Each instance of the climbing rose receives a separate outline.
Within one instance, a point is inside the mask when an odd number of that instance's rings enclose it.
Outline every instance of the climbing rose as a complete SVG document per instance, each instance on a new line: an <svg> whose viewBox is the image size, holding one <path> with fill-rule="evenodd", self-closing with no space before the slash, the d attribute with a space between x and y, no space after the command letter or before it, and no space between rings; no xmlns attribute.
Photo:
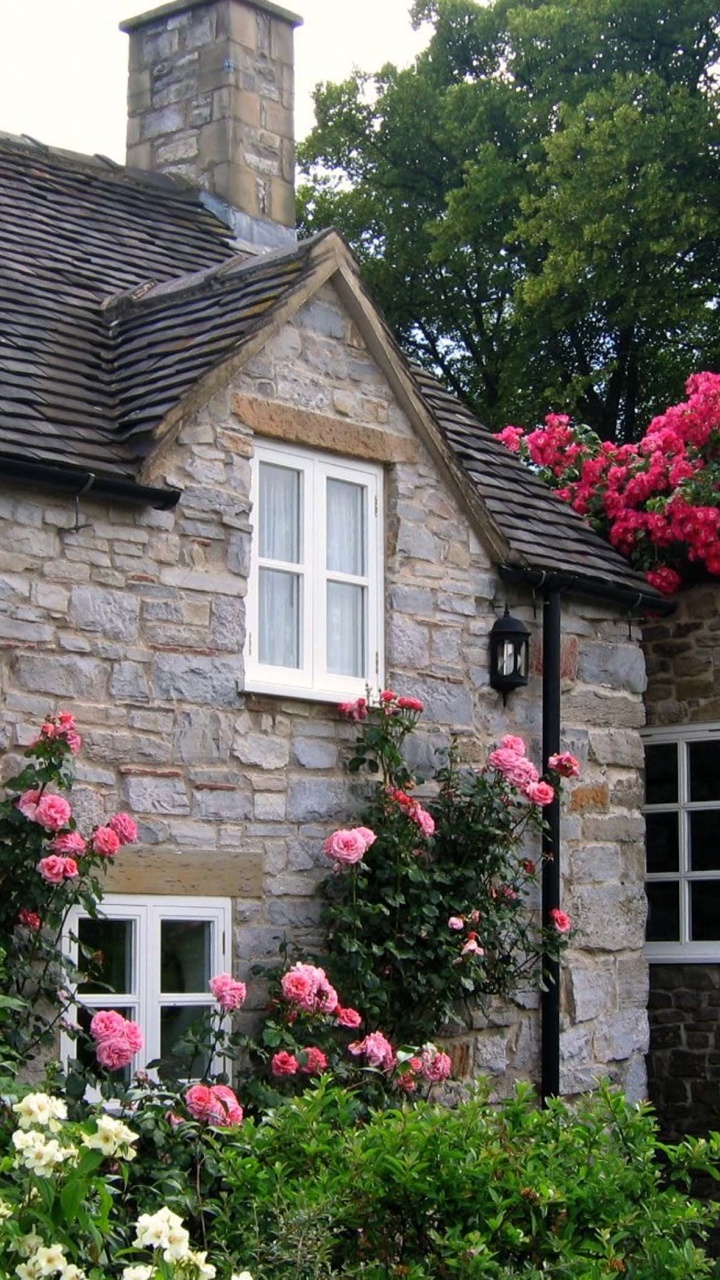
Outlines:
<svg viewBox="0 0 720 1280"><path fill-rule="evenodd" d="M362 828L344 829L338 830L326 839L323 845L323 852L337 864L351 865L361 861L365 853L376 838L375 834L369 828Z"/></svg>
<svg viewBox="0 0 720 1280"><path fill-rule="evenodd" d="M209 988L223 1012L230 1012L240 1008L246 999L247 989L243 982L233 979L229 973L222 973L210 979Z"/></svg>
<svg viewBox="0 0 720 1280"><path fill-rule="evenodd" d="M281 978L281 988L284 998L296 1008L305 1012L314 1012L333 1013L338 1004L337 993L330 983L322 968L298 962Z"/></svg>
<svg viewBox="0 0 720 1280"><path fill-rule="evenodd" d="M524 793L531 802L540 806L545 806L550 804L554 800L555 794L554 788L549 784L542 781L532 782L524 789Z"/></svg>
<svg viewBox="0 0 720 1280"><path fill-rule="evenodd" d="M304 1051L305 1059L304 1065L301 1061L298 1068L301 1073L310 1075L315 1074L319 1074L327 1068L328 1062L326 1054L317 1047L311 1046Z"/></svg>
<svg viewBox="0 0 720 1280"><path fill-rule="evenodd" d="M347 1050L354 1056L364 1056L371 1067L377 1067L385 1071L391 1071L395 1064L395 1055L392 1045L380 1031L371 1033L361 1041L350 1044Z"/></svg>
<svg viewBox="0 0 720 1280"><path fill-rule="evenodd" d="M662 566L656 569L648 571L646 575L648 582L658 590L664 594L669 595L673 594L679 589L682 584L682 577L674 570L668 566Z"/></svg>
<svg viewBox="0 0 720 1280"><path fill-rule="evenodd" d="M40 917L37 913L33 912L26 908L22 908L19 913L18 918L19 923L34 931L39 931L42 926L42 922Z"/></svg>
<svg viewBox="0 0 720 1280"><path fill-rule="evenodd" d="M553 908L549 913L555 928L559 933L568 933L572 927L572 922L570 916L558 908Z"/></svg>
<svg viewBox="0 0 720 1280"><path fill-rule="evenodd" d="M454 931L462 931L464 928L464 921L462 917L452 916L448 920L448 927Z"/></svg>
<svg viewBox="0 0 720 1280"><path fill-rule="evenodd" d="M100 1010L93 1017L90 1024L90 1032L95 1041L101 1041L121 1032L125 1023L124 1017L119 1013L113 1010Z"/></svg>
<svg viewBox="0 0 720 1280"><path fill-rule="evenodd" d="M271 1068L272 1074L279 1077L286 1076L292 1076L298 1073L299 1065L297 1059L287 1051L283 1050L275 1054L271 1061Z"/></svg>
<svg viewBox="0 0 720 1280"><path fill-rule="evenodd" d="M429 838L435 833L435 824L434 820L428 811L423 808L418 802L413 802L408 809L408 815L413 822L419 827L425 837Z"/></svg>
<svg viewBox="0 0 720 1280"><path fill-rule="evenodd" d="M337 1026L338 1025L350 1029L354 1029L360 1026L362 1022L362 1018L358 1011L350 1007L344 1008L338 1005L334 1011Z"/></svg>
<svg viewBox="0 0 720 1280"><path fill-rule="evenodd" d="M580 774L580 768L579 761L568 751L549 756L548 761L548 768L557 772L560 776L570 778L578 777Z"/></svg>
<svg viewBox="0 0 720 1280"><path fill-rule="evenodd" d="M120 1034L103 1040L96 1045L96 1055L99 1065L108 1070L115 1071L123 1068L130 1064L136 1052L125 1035Z"/></svg>
<svg viewBox="0 0 720 1280"><path fill-rule="evenodd" d="M188 1112L198 1121L221 1127L229 1127L242 1123L244 1111L230 1086L197 1084L189 1087L184 1096Z"/></svg>
<svg viewBox="0 0 720 1280"><path fill-rule="evenodd" d="M96 1043L96 1055L100 1065L110 1070L118 1070L128 1065L143 1046L143 1038L141 1030L137 1023L124 1017L115 1010L101 1010L94 1015L90 1025L90 1032Z"/></svg>
<svg viewBox="0 0 720 1280"><path fill-rule="evenodd" d="M37 803L34 819L38 824L49 830L57 831L67 825L72 813L70 804L63 797L50 794L44 794Z"/></svg>
<svg viewBox="0 0 720 1280"><path fill-rule="evenodd" d="M55 885L61 884L64 880L76 877L79 873L77 863L71 858L51 855L38 862L37 869L44 880L48 883Z"/></svg>
<svg viewBox="0 0 720 1280"><path fill-rule="evenodd" d="M397 705L399 709L420 714L424 709L424 704L420 699L413 697L400 697L397 701Z"/></svg>
<svg viewBox="0 0 720 1280"><path fill-rule="evenodd" d="M422 1074L427 1081L435 1083L444 1081L450 1074L452 1067L452 1063L449 1055L436 1049L435 1045L425 1045L422 1052L421 1065Z"/></svg>
<svg viewBox="0 0 720 1280"><path fill-rule="evenodd" d="M460 956L475 954L473 955L484 956L484 950L477 940L477 935L473 933L469 933L466 941L461 949Z"/></svg>
<svg viewBox="0 0 720 1280"><path fill-rule="evenodd" d="M117 853L120 847L121 843L119 838L115 831L108 826L102 826L95 829L92 835L92 843L94 851L103 856L112 857Z"/></svg>
<svg viewBox="0 0 720 1280"><path fill-rule="evenodd" d="M512 735L506 735L501 739L500 746L501 749L512 751L515 755L524 756L526 753L526 746L523 739L518 736Z"/></svg>
<svg viewBox="0 0 720 1280"><path fill-rule="evenodd" d="M19 811L29 820L34 822L38 803L41 797L41 791L38 789L32 789L25 792L19 797L17 806Z"/></svg>
<svg viewBox="0 0 720 1280"><path fill-rule="evenodd" d="M130 844L137 841L138 833L137 823L126 813L120 812L110 818L106 825L117 835L121 845Z"/></svg>
<svg viewBox="0 0 720 1280"><path fill-rule="evenodd" d="M339 704L338 711L352 721L359 722L365 720L368 714L367 700L361 697L354 701L350 701Z"/></svg>
<svg viewBox="0 0 720 1280"><path fill-rule="evenodd" d="M50 847L54 853L69 855L84 853L86 848L86 841L78 831L63 833L54 837L50 843Z"/></svg>

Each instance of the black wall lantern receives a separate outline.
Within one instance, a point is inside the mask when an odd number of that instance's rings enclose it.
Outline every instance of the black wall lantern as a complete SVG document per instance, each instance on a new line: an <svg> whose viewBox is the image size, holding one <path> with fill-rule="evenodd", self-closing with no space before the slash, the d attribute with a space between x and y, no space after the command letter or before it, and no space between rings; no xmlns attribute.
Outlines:
<svg viewBox="0 0 720 1280"><path fill-rule="evenodd" d="M503 693L505 699L508 693L528 683L529 675L529 642L530 632L520 620L511 616L506 604L504 615L496 621L490 632L490 683L493 688Z"/></svg>

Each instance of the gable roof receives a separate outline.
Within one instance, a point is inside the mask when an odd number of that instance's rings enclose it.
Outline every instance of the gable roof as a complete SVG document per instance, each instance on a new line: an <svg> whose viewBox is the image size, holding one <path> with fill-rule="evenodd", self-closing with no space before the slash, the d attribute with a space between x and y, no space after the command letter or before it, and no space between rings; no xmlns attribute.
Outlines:
<svg viewBox="0 0 720 1280"><path fill-rule="evenodd" d="M143 462L171 418L186 408L189 396L218 368L237 358L293 305L298 305L340 265L362 318L366 318L409 405L464 484L482 504L483 523L497 558L522 569L614 584L618 589L652 598L655 594L625 560L540 482L429 373L406 362L357 278L355 262L335 232L326 232L289 250L257 255L237 252L227 227L204 206L198 192L165 178L125 169L101 158L80 157L0 135L0 472L25 464L54 469L55 476L90 472L130 485L139 479Z"/></svg>

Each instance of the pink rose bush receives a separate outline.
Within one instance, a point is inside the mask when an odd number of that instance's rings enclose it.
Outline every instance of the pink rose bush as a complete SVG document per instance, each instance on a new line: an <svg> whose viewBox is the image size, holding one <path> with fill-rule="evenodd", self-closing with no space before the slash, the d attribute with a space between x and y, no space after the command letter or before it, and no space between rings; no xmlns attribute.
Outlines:
<svg viewBox="0 0 720 1280"><path fill-rule="evenodd" d="M240 1104L233 1090L228 1086L220 1084L210 1084L198 1083L189 1087L184 1094L185 1105L192 1118L201 1123L211 1126L224 1128L235 1127L242 1123L244 1116L243 1108Z"/></svg>
<svg viewBox="0 0 720 1280"><path fill-rule="evenodd" d="M122 1069L130 1064L135 1056L143 1047L143 1037L141 1029L137 1023L112 1010L101 1010L94 1015L90 1024L90 1034L96 1043L96 1055L99 1065L107 1070L114 1071Z"/></svg>
<svg viewBox="0 0 720 1280"><path fill-rule="evenodd" d="M508 426L497 436L507 447L540 472L549 485L648 578L649 583L664 595L677 592L690 565L699 565L712 575L720 575L720 458L716 447L720 425L720 374L703 372L692 375L686 385L686 400L669 408L651 421L641 441L620 445L600 440L588 427L573 424L566 414L548 414L543 426L531 431Z"/></svg>
<svg viewBox="0 0 720 1280"><path fill-rule="evenodd" d="M336 865L337 870L342 865L353 865L361 861L364 855L376 839L375 833L368 828L362 827L337 830L323 843L323 851Z"/></svg>
<svg viewBox="0 0 720 1280"><path fill-rule="evenodd" d="M209 983L210 990L223 1012L234 1012L244 1004L247 994L246 984L233 978L229 973L221 973L212 978Z"/></svg>

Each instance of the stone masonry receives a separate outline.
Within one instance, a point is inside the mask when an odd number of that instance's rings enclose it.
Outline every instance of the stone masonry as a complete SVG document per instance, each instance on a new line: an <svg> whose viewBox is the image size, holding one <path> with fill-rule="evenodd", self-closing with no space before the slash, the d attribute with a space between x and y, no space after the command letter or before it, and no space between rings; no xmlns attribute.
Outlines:
<svg viewBox="0 0 720 1280"><path fill-rule="evenodd" d="M458 733L469 761L483 760L487 747L508 731L522 734L537 760L540 734L540 612L529 593L510 592L509 606L533 631L532 682L504 703L488 684L488 635L506 594L484 549L332 288L328 283L155 455L145 479L184 491L175 512L132 509L83 500L80 507L9 486L0 493L0 741L8 771L48 710L71 706L86 740L75 797L84 822L98 821L116 806L129 809L140 822L141 846L116 860L108 888L120 892L227 895L234 904L237 973L275 957L282 936L308 948L319 942L317 884L328 872L320 847L327 832L350 818L360 800L342 765L353 732L331 705L243 692L244 613L251 544L250 460L256 431L382 460L386 473L386 681L427 704L415 763L428 766L434 749ZM578 925L563 980L563 1089L574 1094L607 1073L636 1097L645 1089L647 969L642 954L645 909L640 781L644 667L641 651L609 607L565 601L563 627L563 745L582 760L583 777L568 787L563 824L563 903ZM487 1070L501 1094L519 1077L538 1079L537 997L530 995L508 1010L493 1010L451 1045L456 1063L468 1075ZM249 1019L265 1000L262 984L254 983Z"/></svg>
<svg viewBox="0 0 720 1280"><path fill-rule="evenodd" d="M128 20L121 27L130 35L130 65L128 99L127 165L180 177L211 192L228 206L240 238L261 244L280 244L294 237L293 30L302 20L269 0L176 1L158 11Z"/></svg>

